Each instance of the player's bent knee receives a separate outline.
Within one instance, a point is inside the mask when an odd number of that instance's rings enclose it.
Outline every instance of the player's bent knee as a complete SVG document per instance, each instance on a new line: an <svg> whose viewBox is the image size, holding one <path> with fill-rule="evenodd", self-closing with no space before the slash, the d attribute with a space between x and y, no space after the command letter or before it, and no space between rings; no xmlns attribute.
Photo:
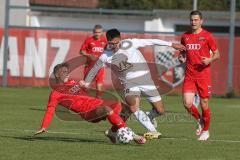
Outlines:
<svg viewBox="0 0 240 160"><path fill-rule="evenodd" d="M192 101L184 101L183 104L185 108L191 108L191 107L193 103Z"/></svg>
<svg viewBox="0 0 240 160"><path fill-rule="evenodd" d="M208 107L208 99L201 99L201 103L200 101L201 105L201 107L205 109L209 108Z"/></svg>
<svg viewBox="0 0 240 160"><path fill-rule="evenodd" d="M105 116L110 115L108 114L114 111L110 108L111 107L106 106L101 106L103 107L98 107L96 110L96 115L99 116L104 116L107 115Z"/></svg>

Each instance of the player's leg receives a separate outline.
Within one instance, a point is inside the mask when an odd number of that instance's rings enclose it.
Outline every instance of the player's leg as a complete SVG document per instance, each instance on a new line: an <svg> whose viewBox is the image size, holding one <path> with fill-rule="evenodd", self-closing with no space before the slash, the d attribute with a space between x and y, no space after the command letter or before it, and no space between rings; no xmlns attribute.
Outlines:
<svg viewBox="0 0 240 160"><path fill-rule="evenodd" d="M157 127L157 122L156 118L164 114L164 105L161 99L160 101L154 102L150 102L152 106L152 110L149 112L147 114L151 121L155 127L156 129Z"/></svg>
<svg viewBox="0 0 240 160"><path fill-rule="evenodd" d="M183 93L183 102L184 106L187 110L196 120L200 120L201 117L196 106L194 106L193 101L194 101L195 93L190 92L187 92Z"/></svg>
<svg viewBox="0 0 240 160"><path fill-rule="evenodd" d="M209 79L199 79L197 83L198 91L199 89L199 94L201 99L200 100L200 104L202 111L202 117L204 126L201 134L199 138L199 140L206 140L210 137L209 130L210 123L211 117L211 113L209 105L209 100L211 93L211 89L210 91L211 86L210 81Z"/></svg>
<svg viewBox="0 0 240 160"><path fill-rule="evenodd" d="M193 104L194 99L195 95L195 93L187 92L183 94L183 103L188 112L197 120L196 131L196 135L200 135L202 133L203 125L203 121L197 107Z"/></svg>
<svg viewBox="0 0 240 160"><path fill-rule="evenodd" d="M117 130L123 127L126 127L125 121L119 116L120 112L121 112L122 108L120 103L116 103L111 105L112 110L107 117L107 118L112 125L113 125L110 130L105 131L105 135L114 143L116 143L116 136ZM142 136L140 136L136 134L133 132L133 139L136 143L140 144L144 144L146 141L146 139Z"/></svg>
<svg viewBox="0 0 240 160"><path fill-rule="evenodd" d="M183 85L183 102L184 106L189 113L197 120L196 131L196 135L200 135L202 131L203 126L203 122L197 107L195 106L193 102L194 102L195 95L197 91L196 82L197 81L189 78L185 78Z"/></svg>
<svg viewBox="0 0 240 160"><path fill-rule="evenodd" d="M149 80L149 84L151 83L152 85L144 85L140 87L143 95L146 96L147 100L149 101L152 106L152 110L148 113L148 116L150 119L155 128L157 128L157 123L156 118L159 116L164 114L164 105L161 99L161 97L156 87L152 81L152 84ZM151 139L160 138L161 134L160 132L156 131L154 132L148 132L144 134L144 137L147 139Z"/></svg>
<svg viewBox="0 0 240 160"><path fill-rule="evenodd" d="M102 97L104 88L103 88L105 73L105 69L103 68L101 69L100 69L95 78L96 80L96 90L97 88L96 96L97 98L101 98Z"/></svg>
<svg viewBox="0 0 240 160"><path fill-rule="evenodd" d="M121 105L118 103L114 103L116 104L112 104L112 106L98 106L90 112L86 113L87 115L85 116L89 122L99 122L101 120L106 119L113 125L111 129L114 132L116 132L119 128L126 127L126 124L119 115L119 114L121 110Z"/></svg>
<svg viewBox="0 0 240 160"><path fill-rule="evenodd" d="M193 103L194 101L195 95L197 91L196 80L189 78L186 77L184 80L183 87L183 102L184 106L191 115L198 121L201 119L199 118L201 118L197 108Z"/></svg>
<svg viewBox="0 0 240 160"><path fill-rule="evenodd" d="M140 92L136 86L135 88L131 88L126 90L125 98L127 105L128 103L129 110L133 113L135 117L142 125L144 127L149 131L151 132L156 131L156 130L154 126L151 122L149 118L146 114L146 113L141 110L140 111L139 105L140 107Z"/></svg>
<svg viewBox="0 0 240 160"><path fill-rule="evenodd" d="M164 105L161 99L161 97L156 87L152 81L152 85L145 86L141 86L141 90L143 94L144 97L145 95L148 101L149 101L152 106L152 110L148 113L148 116L154 125L156 129L157 127L157 123L155 118L157 118L159 116L164 114Z"/></svg>
<svg viewBox="0 0 240 160"><path fill-rule="evenodd" d="M81 114L80 114L82 118L89 122L96 123L100 122L102 120L107 119L112 125L111 129L106 131L108 132L104 134L114 143L116 143L116 133L119 128L126 127L126 124L117 113L114 112L112 108L114 106L108 107L110 106L90 106L91 110L82 110ZM118 107L120 106L115 106Z"/></svg>
<svg viewBox="0 0 240 160"><path fill-rule="evenodd" d="M164 106L160 96L157 97L150 97L150 99L148 98L149 101L153 107L151 111L150 110L149 114L147 114L148 116L155 128L157 128L157 123L156 118L159 116L164 114ZM161 137L162 134L161 133L157 131L152 131L154 132L148 132L144 134L144 137L149 140L153 139L157 139Z"/></svg>

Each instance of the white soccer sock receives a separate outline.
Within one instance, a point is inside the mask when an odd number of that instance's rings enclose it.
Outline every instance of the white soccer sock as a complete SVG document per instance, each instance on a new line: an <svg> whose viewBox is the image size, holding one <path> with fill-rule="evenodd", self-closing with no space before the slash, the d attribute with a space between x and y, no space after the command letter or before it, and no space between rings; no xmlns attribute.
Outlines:
<svg viewBox="0 0 240 160"><path fill-rule="evenodd" d="M151 120L152 120L157 117L161 115L162 114L160 114L156 111L157 110L153 108L149 113L148 116L150 119Z"/></svg>
<svg viewBox="0 0 240 160"><path fill-rule="evenodd" d="M144 127L149 131L151 132L155 132L157 131L153 124L152 124L150 119L149 118L146 114L146 113L139 109L137 111L133 113L136 118L142 125Z"/></svg>

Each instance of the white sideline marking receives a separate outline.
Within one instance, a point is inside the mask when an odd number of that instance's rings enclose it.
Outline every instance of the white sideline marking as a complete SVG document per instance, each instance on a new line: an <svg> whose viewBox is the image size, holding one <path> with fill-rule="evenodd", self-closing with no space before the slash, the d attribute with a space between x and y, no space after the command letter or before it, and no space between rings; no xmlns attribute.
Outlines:
<svg viewBox="0 0 240 160"><path fill-rule="evenodd" d="M82 132L76 133L78 132L73 132L57 131L47 131L47 133L54 134L60 134L77 135L93 135L91 134ZM22 129L24 130L18 129L0 129L0 132L5 132L10 131L15 132L13 131L22 132L28 132L35 133L36 131L37 130ZM207 142L215 142L232 143L240 143L240 140L225 140L209 139L211 140L207 140ZM181 138L167 137L163 137L159 139L170 140L175 140L188 141L192 141L195 139ZM102 134L98 133L94 133L94 135L103 135L103 132Z"/></svg>

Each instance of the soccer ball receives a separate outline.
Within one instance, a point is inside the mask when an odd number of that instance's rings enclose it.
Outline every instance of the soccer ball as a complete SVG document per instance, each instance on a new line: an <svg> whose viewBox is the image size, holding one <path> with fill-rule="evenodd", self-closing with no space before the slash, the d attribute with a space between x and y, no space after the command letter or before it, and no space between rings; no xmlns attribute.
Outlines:
<svg viewBox="0 0 240 160"><path fill-rule="evenodd" d="M118 129L116 138L117 142L126 144L133 140L133 134L134 134L132 130L130 128L126 127Z"/></svg>

